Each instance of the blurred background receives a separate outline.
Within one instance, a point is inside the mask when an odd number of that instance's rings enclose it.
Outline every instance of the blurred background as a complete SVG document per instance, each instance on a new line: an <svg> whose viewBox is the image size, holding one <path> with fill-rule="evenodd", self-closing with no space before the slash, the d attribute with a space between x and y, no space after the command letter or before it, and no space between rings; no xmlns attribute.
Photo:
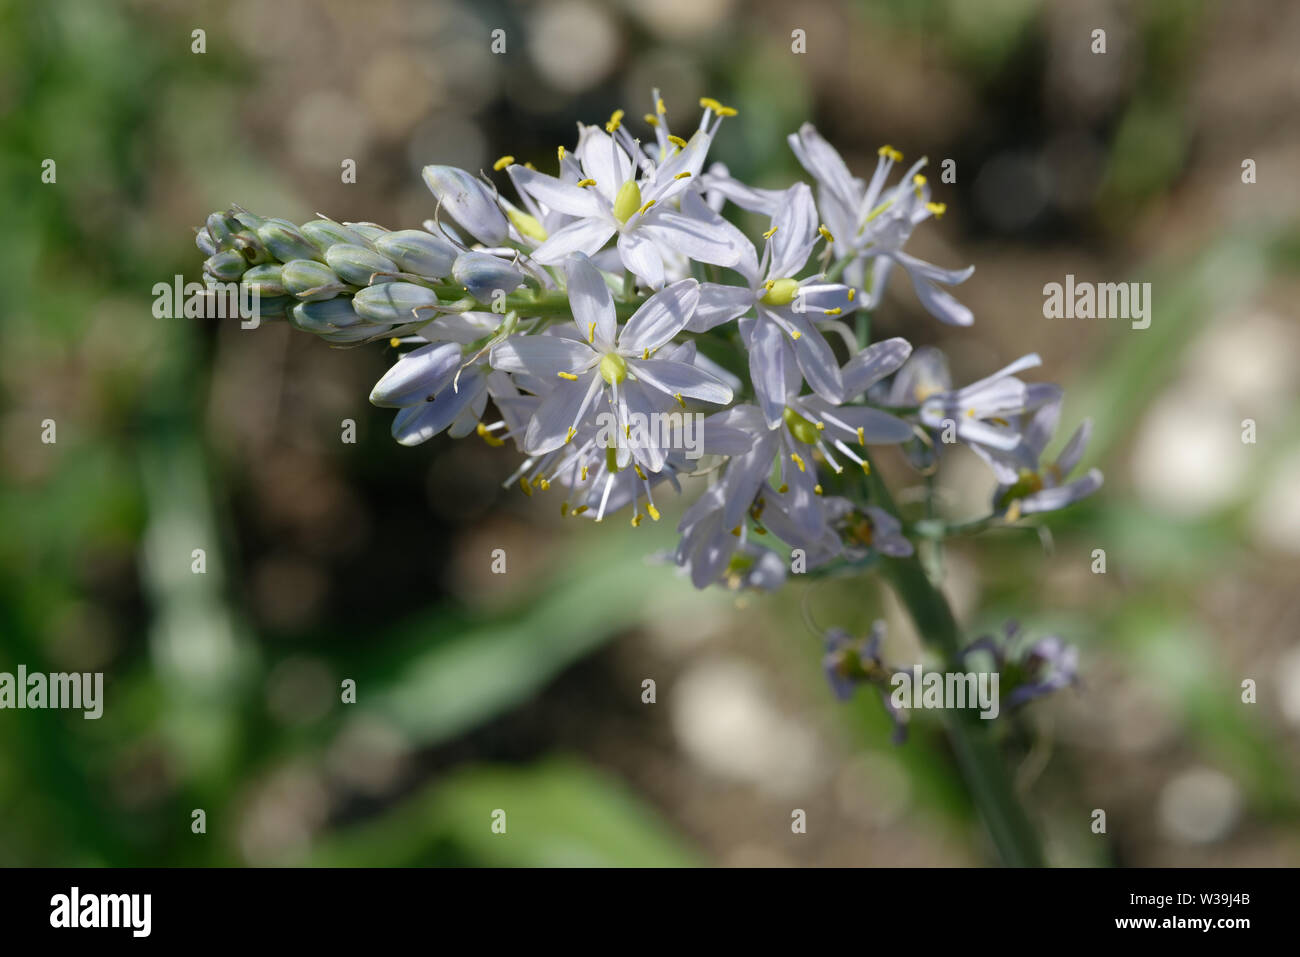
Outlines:
<svg viewBox="0 0 1300 957"><path fill-rule="evenodd" d="M944 553L948 591L972 639L1016 617L1034 637L1053 632L1080 646L1083 684L1000 724L1004 748L1054 863L1083 866L1300 864L1300 184L1300 4L1251 2L621 0L402 2L0 0L0 264L0 671L105 671L104 718L54 711L0 711L0 865L289 864L972 865L993 859L937 724L921 720L898 748L874 696L837 704L821 676L818 628L889 622L888 659L914 660L917 638L880 581L794 583L773 596L700 593L645 555L671 545L678 505L655 527L561 519L557 500L500 488L518 457L472 438L401 449L366 395L394 356L383 344L339 351L273 322L249 333L229 322L152 317L153 284L201 277L192 229L229 204L301 222L316 214L414 228L434 210L418 172L428 162L487 168L503 152L552 170L556 146L619 106L640 117L656 84L679 125L694 121L702 94L736 106L713 155L756 186L784 186L802 175L783 137L812 119L861 175L883 142L931 161L930 179L949 214L916 235L909 251L946 267L978 267L958 293L978 317L970 331L939 326L898 279L875 319L875 332L946 348L960 383L1034 350L1067 392L1063 429L1091 415L1097 427L1085 463L1106 471L1103 493L1036 529L1006 529L952 544ZM1121 320L1044 320L1042 287L1065 278L1153 283L1153 324L1140 332ZM976 515L992 486L983 467L954 453L940 476L944 510ZM885 461L899 498L915 503L919 479ZM492 549L507 549L508 575L490 574ZM956 183L939 183L939 161L956 160ZM791 833L793 809L807 811L808 834ZM490 831L493 810L507 811L507 836ZM357 161L356 184L340 182L342 159ZM505 29L506 53L490 53L491 30ZM1095 808L1107 812L1107 834L1090 831ZM206 834L191 833L192 810L206 811ZM191 573L193 549L206 551L206 574ZM344 680L356 681L356 704L339 702ZM807 53L790 52L794 29L806 31ZM44 159L57 161L57 182L41 183ZM356 421L356 444L341 442L343 419ZM1242 703L1243 680L1257 682L1258 702ZM1242 420L1256 421L1257 442L1242 443Z"/></svg>

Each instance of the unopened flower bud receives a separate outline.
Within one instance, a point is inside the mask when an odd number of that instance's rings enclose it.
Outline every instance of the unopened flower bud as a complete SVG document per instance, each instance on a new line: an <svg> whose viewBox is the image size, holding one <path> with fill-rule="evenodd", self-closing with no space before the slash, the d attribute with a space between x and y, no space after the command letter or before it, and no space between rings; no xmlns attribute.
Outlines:
<svg viewBox="0 0 1300 957"><path fill-rule="evenodd" d="M319 335L331 333L354 326L361 322L361 318L353 308L352 300L345 297L337 297L324 301L300 302L289 311L289 320L296 328Z"/></svg>
<svg viewBox="0 0 1300 957"><path fill-rule="evenodd" d="M306 222L298 230L324 254L331 246L341 243L360 245L365 245L365 239L358 233L338 223L323 218Z"/></svg>
<svg viewBox="0 0 1300 957"><path fill-rule="evenodd" d="M358 291L352 302L358 314L370 321L395 325L432 317L432 313L427 310L438 305L439 300L433 290L411 283L394 282L369 286Z"/></svg>
<svg viewBox="0 0 1300 957"><path fill-rule="evenodd" d="M422 175L428 187L439 201L441 208L474 237L489 245L499 245L505 241L509 232L509 223L491 192L478 180L466 171L448 166L431 165L424 168Z"/></svg>
<svg viewBox="0 0 1300 957"><path fill-rule="evenodd" d="M369 284L373 275L377 273L393 273L398 271L396 264L386 257L374 252L365 246L349 244L335 244L326 251L326 261L334 272L344 281L355 285L364 286ZM378 281L384 281L381 276Z"/></svg>
<svg viewBox="0 0 1300 957"><path fill-rule="evenodd" d="M297 259L284 264L281 273L282 284L286 290L295 296L306 301L317 301L331 298L347 288L329 267L313 260Z"/></svg>
<svg viewBox="0 0 1300 957"><path fill-rule="evenodd" d="M257 234L262 243L278 261L285 262L296 259L312 259L319 260L323 258L319 250L291 222L281 219L267 219L257 230Z"/></svg>
<svg viewBox="0 0 1300 957"><path fill-rule="evenodd" d="M247 260L239 253L232 250L226 250L209 257L204 264L204 273L222 281L234 281L239 279L244 273L248 267Z"/></svg>
<svg viewBox="0 0 1300 957"><path fill-rule="evenodd" d="M458 253L457 248L446 239L421 230L403 230L385 234L374 241L375 250L390 258L405 272L426 277L442 279L451 274L452 267Z"/></svg>
<svg viewBox="0 0 1300 957"><path fill-rule="evenodd" d="M282 266L278 264L264 264L249 269L244 273L241 281L249 288L257 291L260 297L267 299L273 297L285 295L286 291L282 281Z"/></svg>
<svg viewBox="0 0 1300 957"><path fill-rule="evenodd" d="M491 304L495 292L500 291L508 294L518 288L524 281L524 274L506 261L483 252L466 252L458 256L453 266L452 274L456 282L464 286L473 298L482 303Z"/></svg>

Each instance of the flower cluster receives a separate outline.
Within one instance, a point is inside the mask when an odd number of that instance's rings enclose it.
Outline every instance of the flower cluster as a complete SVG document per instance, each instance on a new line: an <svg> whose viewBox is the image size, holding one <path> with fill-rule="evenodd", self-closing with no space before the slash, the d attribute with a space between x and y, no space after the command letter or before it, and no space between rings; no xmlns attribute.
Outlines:
<svg viewBox="0 0 1300 957"><path fill-rule="evenodd" d="M437 207L422 229L391 231L372 223L338 223L322 217L300 225L235 210L212 214L197 236L209 283L240 282L259 293L262 318L279 317L338 346L385 339L400 355L370 393L373 404L394 409L393 436L411 446L444 432L514 446L524 459L510 480L526 491L560 489L562 514L603 520L624 511L633 525L661 519L656 496L690 476L708 478L681 520L674 559L698 586L775 587L789 567L775 542L800 551L806 569L912 553L908 527L866 488L872 446L898 445L917 466L930 467L946 443L963 443L986 461L1000 483L989 516L1006 521L1066 506L1100 486L1099 472L1068 480L1083 453L1089 427L1081 426L1055 461L1042 461L1060 415L1062 390L1018 377L1040 361L1029 354L979 382L954 388L941 353L894 338L871 343L865 319L900 266L925 309L944 324L970 325L973 314L948 291L974 271L941 269L903 251L913 229L944 214L917 162L895 180L902 154L884 145L869 181L854 177L838 153L808 124L789 137L789 145L813 182L760 190L738 181L708 153L732 107L704 98L699 123L685 136L673 134L658 91L644 120L650 135L636 139L619 110L602 126L581 126L574 148L559 147L555 176L503 156L487 175L436 165L422 171ZM768 227L753 240L732 222L757 218Z"/></svg>

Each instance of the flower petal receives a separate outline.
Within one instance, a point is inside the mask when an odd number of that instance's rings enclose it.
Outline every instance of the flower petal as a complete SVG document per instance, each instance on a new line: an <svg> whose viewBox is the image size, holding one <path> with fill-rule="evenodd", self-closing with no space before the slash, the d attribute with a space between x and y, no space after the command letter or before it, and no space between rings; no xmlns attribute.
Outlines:
<svg viewBox="0 0 1300 957"><path fill-rule="evenodd" d="M591 343L600 352L611 351L614 347L617 329L617 319L612 295L602 275L586 257L575 254L565 261L565 272L569 299L575 323L582 338Z"/></svg>
<svg viewBox="0 0 1300 957"><path fill-rule="evenodd" d="M733 392L727 385L708 373L689 364L670 360L650 360L628 359L627 366L640 382L670 396L682 396L716 404L728 404L733 398Z"/></svg>
<svg viewBox="0 0 1300 957"><path fill-rule="evenodd" d="M653 351L667 343L684 328L695 310L700 297L700 285L695 279L684 279L669 286L648 299L627 322L620 333L618 343L620 352L629 355L640 355L647 349Z"/></svg>

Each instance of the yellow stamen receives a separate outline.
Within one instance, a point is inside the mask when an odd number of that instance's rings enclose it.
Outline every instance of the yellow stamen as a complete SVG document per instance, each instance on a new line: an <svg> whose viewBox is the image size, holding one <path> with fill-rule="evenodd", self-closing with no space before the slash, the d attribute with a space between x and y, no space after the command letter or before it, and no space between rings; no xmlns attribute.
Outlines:
<svg viewBox="0 0 1300 957"><path fill-rule="evenodd" d="M789 488L787 484L782 484L777 490L779 494L785 494L788 492Z"/></svg>
<svg viewBox="0 0 1300 957"><path fill-rule="evenodd" d="M710 97L702 97L699 101L699 107L706 109L713 109L715 112L723 107L720 101Z"/></svg>
<svg viewBox="0 0 1300 957"><path fill-rule="evenodd" d="M797 453L791 453L790 457L793 462L799 469L801 473L806 472L806 467L804 461Z"/></svg>
<svg viewBox="0 0 1300 957"><path fill-rule="evenodd" d="M661 516L659 510L652 504L648 504L647 511L653 521L658 522Z"/></svg>
<svg viewBox="0 0 1300 957"><path fill-rule="evenodd" d="M612 133L618 130L625 114L623 109L618 109L614 111L606 125L605 128L608 133Z"/></svg>
<svg viewBox="0 0 1300 957"><path fill-rule="evenodd" d="M669 142L681 148L685 148L688 142L679 136L669 134L667 138Z"/></svg>
<svg viewBox="0 0 1300 957"><path fill-rule="evenodd" d="M571 381L575 381L579 378L577 375L572 373L560 371L561 372L557 372L557 376L564 379Z"/></svg>
<svg viewBox="0 0 1300 957"><path fill-rule="evenodd" d="M527 496L531 497L533 493L529 484L525 478L521 477L519 481L520 488Z"/></svg>
<svg viewBox="0 0 1300 957"><path fill-rule="evenodd" d="M581 505L573 509L572 513L575 517L580 515L584 513L589 510L589 506L585 505Z"/></svg>
<svg viewBox="0 0 1300 957"><path fill-rule="evenodd" d="M863 471L865 475L870 475L871 471L870 466L868 462L864 460L864 461L860 463Z"/></svg>
<svg viewBox="0 0 1300 957"><path fill-rule="evenodd" d="M823 490L822 485L818 484L814 486L814 490L815 494L819 495L819 496L823 494Z"/></svg>
<svg viewBox="0 0 1300 957"><path fill-rule="evenodd" d="M587 178L579 181L574 185L581 187L588 187L596 185L596 179Z"/></svg>
<svg viewBox="0 0 1300 957"><path fill-rule="evenodd" d="M885 157L894 162L901 162L903 159L903 154L887 144L878 149L878 155Z"/></svg>
<svg viewBox="0 0 1300 957"><path fill-rule="evenodd" d="M762 235L765 239L771 238L778 230L779 227L773 225L769 230L765 231Z"/></svg>
<svg viewBox="0 0 1300 957"><path fill-rule="evenodd" d="M740 525L737 525L731 532L732 535L736 537L740 537L742 529Z"/></svg>
<svg viewBox="0 0 1300 957"><path fill-rule="evenodd" d="M688 171L684 171L675 175L672 179L681 179L690 178L692 175L692 173Z"/></svg>
<svg viewBox="0 0 1300 957"><path fill-rule="evenodd" d="M566 151L565 146L561 145L557 147L557 156L558 160L562 163L566 155Z"/></svg>
<svg viewBox="0 0 1300 957"><path fill-rule="evenodd" d="M651 208L657 204L657 200L651 199L642 205L637 211L637 213L643 215Z"/></svg>
<svg viewBox="0 0 1300 957"><path fill-rule="evenodd" d="M649 125L656 128L659 124L658 118L653 114L648 113L643 116L644 121Z"/></svg>
<svg viewBox="0 0 1300 957"><path fill-rule="evenodd" d="M500 171L515 163L515 157L511 155L503 155L493 163L493 167L494 171Z"/></svg>
<svg viewBox="0 0 1300 957"><path fill-rule="evenodd" d="M865 440L864 431L863 427L858 427L856 430L857 437L860 445L865 447Z"/></svg>
<svg viewBox="0 0 1300 957"><path fill-rule="evenodd" d="M855 300L856 292L855 288L850 287L848 290L847 295L848 300L852 302Z"/></svg>
<svg viewBox="0 0 1300 957"><path fill-rule="evenodd" d="M634 463L634 470L639 478L644 481L646 477L644 473L639 464Z"/></svg>
<svg viewBox="0 0 1300 957"><path fill-rule="evenodd" d="M589 473L588 466L584 464L581 468L580 473L580 481L586 481Z"/></svg>
<svg viewBox="0 0 1300 957"><path fill-rule="evenodd" d="M634 514L631 520L631 524L633 528L639 527L642 521L642 516L640 512Z"/></svg>
<svg viewBox="0 0 1300 957"><path fill-rule="evenodd" d="M842 314L843 310L839 307L833 307L833 308L824 310L824 314L830 316L834 316Z"/></svg>
<svg viewBox="0 0 1300 957"><path fill-rule="evenodd" d="M545 479L539 479L538 483L538 487L543 491L549 490L551 484Z"/></svg>
<svg viewBox="0 0 1300 957"><path fill-rule="evenodd" d="M824 224L818 227L819 234L829 243L834 243L834 237Z"/></svg>
<svg viewBox="0 0 1300 957"><path fill-rule="evenodd" d="M495 436L480 422L476 428L476 432L489 446L496 447L500 447L505 444L503 440Z"/></svg>
<svg viewBox="0 0 1300 957"><path fill-rule="evenodd" d="M395 348L399 347L402 341L398 338L394 337L390 339L390 347Z"/></svg>
<svg viewBox="0 0 1300 957"><path fill-rule="evenodd" d="M681 408L685 409L686 405L685 401L681 393L679 392L674 394L674 397L681 407Z"/></svg>
<svg viewBox="0 0 1300 957"><path fill-rule="evenodd" d="M565 441L565 444L567 444L572 441L572 440L576 434L576 430L571 426L568 430Z"/></svg>
<svg viewBox="0 0 1300 957"><path fill-rule="evenodd" d="M569 507L567 502L562 502L560 508L560 513L562 517L567 516Z"/></svg>
<svg viewBox="0 0 1300 957"><path fill-rule="evenodd" d="M926 204L926 209L937 218L942 218L942 217L946 211L946 204L939 202L930 202Z"/></svg>
<svg viewBox="0 0 1300 957"><path fill-rule="evenodd" d="M594 335L596 327L596 322L593 321L589 323L588 338L589 343L594 343Z"/></svg>
<svg viewBox="0 0 1300 957"><path fill-rule="evenodd" d="M716 108L715 111L719 116L726 117L733 117L738 115L738 110L735 108L723 105Z"/></svg>
<svg viewBox="0 0 1300 957"><path fill-rule="evenodd" d="M662 98L657 98L656 103L656 111L661 116L666 114L666 107Z"/></svg>

